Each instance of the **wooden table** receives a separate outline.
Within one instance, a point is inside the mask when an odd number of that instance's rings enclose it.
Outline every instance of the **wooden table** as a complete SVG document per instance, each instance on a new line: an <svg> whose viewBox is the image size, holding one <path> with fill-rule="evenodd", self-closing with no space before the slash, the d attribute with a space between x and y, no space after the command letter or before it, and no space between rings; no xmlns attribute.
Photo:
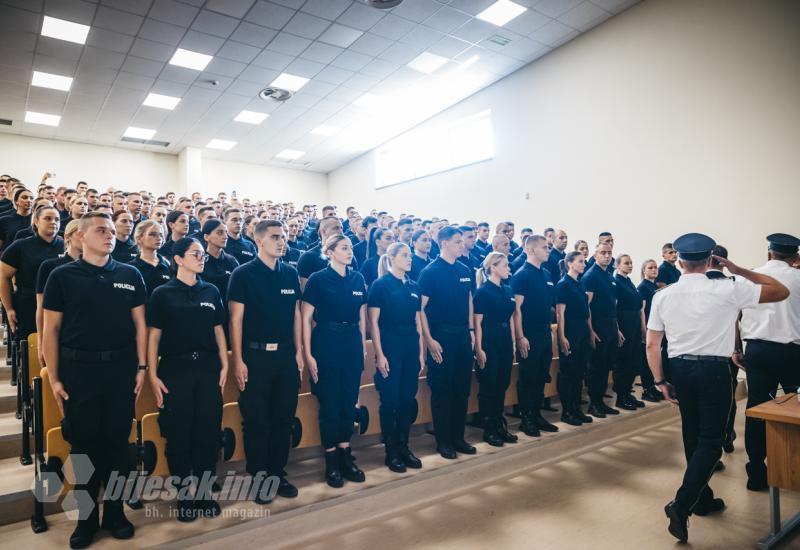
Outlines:
<svg viewBox="0 0 800 550"><path fill-rule="evenodd" d="M745 412L748 417L764 420L766 424L766 435L768 470L768 480L770 496L770 532L768 536L757 543L756 548L764 550L772 548L788 534L800 525L800 512L781 526L779 489L800 492L800 403L795 393L779 397L775 400L766 402L751 408Z"/></svg>

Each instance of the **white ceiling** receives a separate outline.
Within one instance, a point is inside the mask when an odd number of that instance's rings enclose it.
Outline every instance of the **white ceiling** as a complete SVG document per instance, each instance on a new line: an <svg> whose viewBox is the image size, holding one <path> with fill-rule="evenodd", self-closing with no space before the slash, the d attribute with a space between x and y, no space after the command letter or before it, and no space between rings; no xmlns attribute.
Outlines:
<svg viewBox="0 0 800 550"><path fill-rule="evenodd" d="M513 0L530 9L501 28L474 17L496 0L407 0L392 10L376 10L357 0L0 0L0 118L13 119L13 126L0 126L1 132L174 153L188 146L203 148L213 137L239 142L231 151L204 150L205 157L295 168L327 173L389 138L531 62L632 5L639 0ZM40 35L43 15L92 26L84 46ZM283 71L312 79L285 103L266 102L256 95ZM169 60L178 47L215 56L203 72L168 65ZM75 77L69 93L30 86L33 70ZM127 144L119 140L128 125L158 130L153 139L170 143L168 148ZM425 50L452 60L431 76L417 72L405 65ZM173 112L141 105L149 91L183 98ZM25 110L63 115L59 127L24 123ZM271 114L258 126L232 121L243 108ZM352 105L364 93L376 94L383 101L376 109ZM273 157L286 148L307 152L300 160L288 162ZM338 127L338 134L328 137L309 134L321 124ZM488 40L497 35L511 41L503 47Z"/></svg>

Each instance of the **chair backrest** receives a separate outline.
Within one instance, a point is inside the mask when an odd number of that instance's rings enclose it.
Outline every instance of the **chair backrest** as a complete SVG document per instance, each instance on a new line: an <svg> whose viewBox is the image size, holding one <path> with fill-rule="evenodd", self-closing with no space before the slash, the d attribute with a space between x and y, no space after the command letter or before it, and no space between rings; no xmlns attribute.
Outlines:
<svg viewBox="0 0 800 550"><path fill-rule="evenodd" d="M39 375L42 379L42 417L44 432L47 433L51 428L59 427L63 416L57 404L50 385L48 369L46 367L41 369Z"/></svg>
<svg viewBox="0 0 800 550"><path fill-rule="evenodd" d="M150 377L146 377L140 394L135 405L135 416L140 422L145 415L158 412L158 409L156 401L149 378Z"/></svg>
<svg viewBox="0 0 800 550"><path fill-rule="evenodd" d="M39 361L38 352L38 337L37 333L32 333L27 337L28 347L28 380L29 386L32 385L33 378L38 376L41 369L41 365Z"/></svg>

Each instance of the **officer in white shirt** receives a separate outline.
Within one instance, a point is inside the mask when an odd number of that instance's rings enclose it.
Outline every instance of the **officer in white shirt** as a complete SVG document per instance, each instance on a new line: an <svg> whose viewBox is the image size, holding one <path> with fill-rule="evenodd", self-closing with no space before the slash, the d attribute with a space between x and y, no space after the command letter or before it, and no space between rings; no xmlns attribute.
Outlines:
<svg viewBox="0 0 800 550"><path fill-rule="evenodd" d="M688 540L688 516L694 514L703 516L724 509L724 500L714 497L708 482L722 453L722 440L733 397L728 362L735 350L735 335L732 328L742 309L751 308L761 303L780 301L789 295L788 289L770 276L743 269L727 259L714 256L718 263L737 278L712 280L705 275L712 258L711 253L716 243L706 235L691 233L679 237L673 245L678 254L683 275L678 281L655 294L648 323L647 346L648 361L658 387L666 399L680 406L683 440L687 464L682 483L673 501L666 505L665 512L670 521L668 531L683 543ZM672 385L663 379L661 343L666 333L668 341L668 353Z"/></svg>
<svg viewBox="0 0 800 550"><path fill-rule="evenodd" d="M768 236L769 246L767 263L753 271L774 277L789 289L790 295L788 299L778 303L768 304L743 312L740 328L742 338L746 345L744 358L748 385L748 409L774 398L780 383L786 393L796 392L800 381L800 270L791 267L798 259L798 250L800 239L790 235L777 233ZM746 466L748 475L747 488L755 491L767 489L766 446L765 425L763 421L747 418L745 425L745 445L749 460Z"/></svg>

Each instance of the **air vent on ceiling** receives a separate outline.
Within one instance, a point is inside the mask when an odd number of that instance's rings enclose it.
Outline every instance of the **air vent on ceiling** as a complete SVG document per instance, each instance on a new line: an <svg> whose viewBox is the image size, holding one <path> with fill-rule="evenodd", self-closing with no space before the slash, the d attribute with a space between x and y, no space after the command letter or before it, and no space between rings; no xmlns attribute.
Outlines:
<svg viewBox="0 0 800 550"><path fill-rule="evenodd" d="M389 9L394 7L400 4L404 0L366 0L367 5L379 9Z"/></svg>
<svg viewBox="0 0 800 550"><path fill-rule="evenodd" d="M156 140L148 140L139 138L123 137L122 136L121 141L132 143L147 145L164 147L168 147L170 143L168 142Z"/></svg>
<svg viewBox="0 0 800 550"><path fill-rule="evenodd" d="M505 46L511 42L511 39L505 37L500 35L494 35L489 38L488 37L488 41L496 44L500 46Z"/></svg>
<svg viewBox="0 0 800 550"><path fill-rule="evenodd" d="M0 125L2 125L11 126L13 122L12 120L8 119L0 119Z"/></svg>
<svg viewBox="0 0 800 550"><path fill-rule="evenodd" d="M259 97L264 100L285 101L291 98L293 94L291 91L285 89L274 87L267 87L259 92Z"/></svg>

